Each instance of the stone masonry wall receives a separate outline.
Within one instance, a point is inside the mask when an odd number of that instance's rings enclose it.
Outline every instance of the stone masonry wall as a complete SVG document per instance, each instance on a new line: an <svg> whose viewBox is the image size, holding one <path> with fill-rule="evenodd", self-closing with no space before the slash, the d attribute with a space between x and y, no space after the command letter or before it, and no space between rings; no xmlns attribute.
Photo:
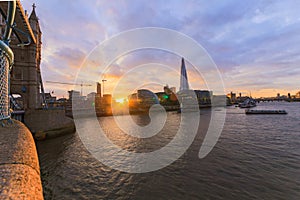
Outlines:
<svg viewBox="0 0 300 200"><path fill-rule="evenodd" d="M43 199L42 187L40 175L40 171L37 153L35 144L31 133L25 125L18 121L13 121L13 123L6 123L4 127L0 126L0 199L36 199L38 200Z"/></svg>

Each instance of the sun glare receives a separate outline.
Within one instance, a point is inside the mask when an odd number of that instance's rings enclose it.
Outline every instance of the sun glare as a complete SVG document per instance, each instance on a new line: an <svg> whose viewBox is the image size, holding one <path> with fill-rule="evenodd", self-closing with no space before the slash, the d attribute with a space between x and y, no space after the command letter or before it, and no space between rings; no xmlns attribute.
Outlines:
<svg viewBox="0 0 300 200"><path fill-rule="evenodd" d="M123 98L119 98L115 100L117 101L115 102L123 104L125 101L125 99Z"/></svg>

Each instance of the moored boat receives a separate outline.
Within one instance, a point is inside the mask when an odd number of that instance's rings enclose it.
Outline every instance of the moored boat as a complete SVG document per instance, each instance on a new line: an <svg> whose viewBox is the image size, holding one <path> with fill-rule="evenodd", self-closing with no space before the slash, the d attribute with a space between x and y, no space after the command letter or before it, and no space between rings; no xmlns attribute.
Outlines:
<svg viewBox="0 0 300 200"><path fill-rule="evenodd" d="M239 104L239 107L242 108L251 108L256 106L256 101L252 98L247 98L244 102Z"/></svg>
<svg viewBox="0 0 300 200"><path fill-rule="evenodd" d="M284 110L249 110L249 109L245 111L245 114L289 114Z"/></svg>

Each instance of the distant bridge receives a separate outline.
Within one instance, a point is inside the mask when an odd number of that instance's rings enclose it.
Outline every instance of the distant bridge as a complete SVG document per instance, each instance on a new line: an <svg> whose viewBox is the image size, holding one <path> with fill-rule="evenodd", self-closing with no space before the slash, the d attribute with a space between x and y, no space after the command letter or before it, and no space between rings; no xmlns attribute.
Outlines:
<svg viewBox="0 0 300 200"><path fill-rule="evenodd" d="M296 101L300 101L300 98L295 98L281 97L277 98L279 97L268 97L264 98L256 98L255 100L258 102L272 102L276 101L278 102L282 101L291 102Z"/></svg>

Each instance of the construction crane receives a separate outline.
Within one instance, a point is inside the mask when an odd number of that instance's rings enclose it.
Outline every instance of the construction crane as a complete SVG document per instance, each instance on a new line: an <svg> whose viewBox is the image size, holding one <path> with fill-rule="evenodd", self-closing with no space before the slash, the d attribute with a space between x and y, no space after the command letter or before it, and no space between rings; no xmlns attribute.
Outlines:
<svg viewBox="0 0 300 200"><path fill-rule="evenodd" d="M64 82L50 81L45 81L48 83L58 84L71 85L77 85L81 86L81 93L80 94L82 97L83 93L83 87L86 86L94 86L92 84L88 84L80 83L82 84L76 83L70 83Z"/></svg>

